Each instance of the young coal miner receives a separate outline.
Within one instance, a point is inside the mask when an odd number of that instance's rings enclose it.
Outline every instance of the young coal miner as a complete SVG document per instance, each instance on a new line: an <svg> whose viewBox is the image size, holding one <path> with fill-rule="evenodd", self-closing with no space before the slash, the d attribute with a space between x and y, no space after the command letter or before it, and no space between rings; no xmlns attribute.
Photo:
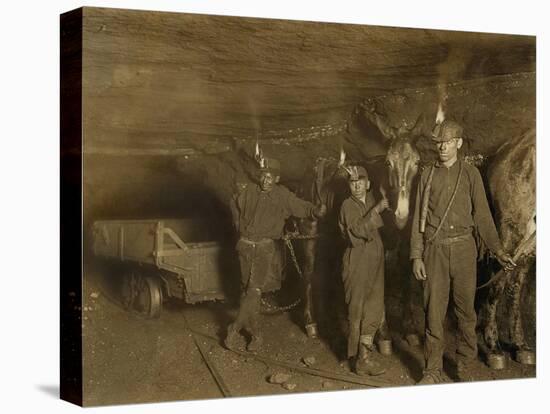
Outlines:
<svg viewBox="0 0 550 414"><path fill-rule="evenodd" d="M470 363L477 357L476 318L474 303L476 288L476 269L477 249L474 235L476 231L490 251L494 252L499 263L508 270L512 269L515 265L511 257L503 250L489 208L481 176L477 168L458 158L458 151L463 143L461 126L455 122L447 120L434 128L432 139L437 147L439 159L434 165L423 172L419 183L412 226L410 258L413 262L413 272L416 279L423 282L424 294L424 307L426 314L425 345L424 349L425 363L424 375L418 384L431 384L441 382L444 346L444 324L450 293L453 297L454 311L458 321L457 344L457 370L461 380L467 379Z"/></svg>
<svg viewBox="0 0 550 414"><path fill-rule="evenodd" d="M285 220L292 216L303 218L310 217L314 219L318 219L326 214L326 205L315 206L309 202L300 199L283 186L278 184L280 177L280 163L274 159L265 158L260 171L259 184L248 185L236 198L232 209L234 221L239 234L239 238L236 248L239 258L241 270L241 299L238 314L235 321L229 326L225 342L226 347L230 349L237 349L241 330L247 331L251 339L247 346L248 351L256 351L261 346L262 340L261 333L258 325L259 321L261 297L267 274L271 265L275 250L274 240L282 238Z"/></svg>
<svg viewBox="0 0 550 414"><path fill-rule="evenodd" d="M348 243L344 253L342 275L348 312L349 328L347 354L357 375L381 375L386 371L373 359L374 343L374 338L383 318L384 308L384 249L378 230L383 224L380 213L390 206L385 198L376 204L373 195L369 192L370 184L365 167L348 167L351 197L347 198L342 205L339 216L339 226L343 236Z"/></svg>

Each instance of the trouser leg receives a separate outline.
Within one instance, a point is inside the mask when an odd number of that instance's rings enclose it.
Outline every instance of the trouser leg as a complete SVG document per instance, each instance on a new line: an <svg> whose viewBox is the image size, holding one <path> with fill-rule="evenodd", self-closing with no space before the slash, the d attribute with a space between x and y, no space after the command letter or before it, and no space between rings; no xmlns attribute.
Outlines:
<svg viewBox="0 0 550 414"><path fill-rule="evenodd" d="M366 335L374 337L382 322L384 311L384 264L382 259L370 265L376 265L376 268L371 268L363 279L356 280L353 284L348 280L344 279L344 286L346 290L346 300L348 303L348 317L349 323L348 346L348 357L353 357L357 354L359 347L360 337ZM353 276L356 278L363 275L356 272ZM352 277L344 272L345 277Z"/></svg>
<svg viewBox="0 0 550 414"><path fill-rule="evenodd" d="M451 274L454 309L458 324L457 339L457 353L459 358L470 359L477 357L477 339L475 331L476 323L477 318L474 305L476 288L476 262L477 252L475 243L473 239L454 244L451 251Z"/></svg>
<svg viewBox="0 0 550 414"><path fill-rule="evenodd" d="M442 370L443 363L444 341L444 325L449 296L450 285L449 270L449 250L447 246L437 245L429 245L427 248L424 261L426 267L427 279L424 283L424 303L426 323L425 332L425 344L424 348L425 358L425 371L429 371Z"/></svg>
<svg viewBox="0 0 550 414"><path fill-rule="evenodd" d="M260 332L259 325L260 312L261 300L261 290L256 288L249 288L246 295L247 316L247 323L246 328L251 336L259 336Z"/></svg>
<svg viewBox="0 0 550 414"><path fill-rule="evenodd" d="M381 262L370 292L366 297L364 302L361 323L361 337L365 335L374 337L374 336L380 327L384 318L384 275L383 262Z"/></svg>
<svg viewBox="0 0 550 414"><path fill-rule="evenodd" d="M238 313L236 318L232 325L232 328L237 331L245 329L251 334L258 329L258 317L260 305L261 291L258 289L249 289L242 294Z"/></svg>
<svg viewBox="0 0 550 414"><path fill-rule="evenodd" d="M240 307L236 320L233 325L235 329L239 330L244 328L253 336L259 335L259 323L262 289L265 281L266 275L272 263L274 251L274 244L271 242L266 244L249 245L241 243L238 247L242 278L241 283L243 293L241 297Z"/></svg>

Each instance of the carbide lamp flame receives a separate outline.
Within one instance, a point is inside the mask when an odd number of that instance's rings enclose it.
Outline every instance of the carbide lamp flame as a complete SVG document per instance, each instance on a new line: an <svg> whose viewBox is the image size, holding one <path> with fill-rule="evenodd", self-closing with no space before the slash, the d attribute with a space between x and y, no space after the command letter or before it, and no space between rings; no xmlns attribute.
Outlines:
<svg viewBox="0 0 550 414"><path fill-rule="evenodd" d="M255 160L259 163L260 167L261 168L265 168L265 160L261 151L258 141L256 141L255 150Z"/></svg>
<svg viewBox="0 0 550 414"><path fill-rule="evenodd" d="M338 166L341 167L344 165L346 157L346 154L342 147L340 151L340 156Z"/></svg>
<svg viewBox="0 0 550 414"><path fill-rule="evenodd" d="M342 165L342 167L349 175L351 179L355 179L357 176L357 170L355 166L349 166L347 167Z"/></svg>
<svg viewBox="0 0 550 414"><path fill-rule="evenodd" d="M440 102L438 105L438 109L436 117L436 124L441 124L445 119L445 114L442 107L442 103Z"/></svg>

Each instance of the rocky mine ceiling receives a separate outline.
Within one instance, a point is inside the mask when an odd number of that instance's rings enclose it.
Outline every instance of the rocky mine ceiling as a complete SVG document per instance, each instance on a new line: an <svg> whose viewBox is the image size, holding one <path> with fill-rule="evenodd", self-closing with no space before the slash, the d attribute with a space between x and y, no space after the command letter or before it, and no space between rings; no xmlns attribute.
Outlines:
<svg viewBox="0 0 550 414"><path fill-rule="evenodd" d="M89 8L85 8L83 14L83 67L85 148L91 152L120 148L147 148L155 150L183 149L195 142L224 142L239 139L285 137L308 129L342 124L363 98L387 94L407 88L425 88L447 83L535 71L535 37L474 33L247 18Z"/></svg>

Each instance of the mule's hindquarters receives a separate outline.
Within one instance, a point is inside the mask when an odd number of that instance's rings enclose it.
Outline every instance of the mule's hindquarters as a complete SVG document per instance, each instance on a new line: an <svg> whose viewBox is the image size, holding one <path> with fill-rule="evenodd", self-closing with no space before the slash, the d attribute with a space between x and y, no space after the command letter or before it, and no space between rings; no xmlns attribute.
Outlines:
<svg viewBox="0 0 550 414"><path fill-rule="evenodd" d="M532 259L528 259L522 263L512 272L497 280L490 286L487 298L482 307L481 312L483 319L483 336L485 344L487 348L487 360L489 361L497 355L502 354L502 349L500 343L501 337L498 324L498 316L501 306L505 306L506 318L506 322L508 326L508 341L516 360L521 363L526 364L534 364L534 353L529 346L526 340L522 317L522 296L530 270L532 263Z"/></svg>

